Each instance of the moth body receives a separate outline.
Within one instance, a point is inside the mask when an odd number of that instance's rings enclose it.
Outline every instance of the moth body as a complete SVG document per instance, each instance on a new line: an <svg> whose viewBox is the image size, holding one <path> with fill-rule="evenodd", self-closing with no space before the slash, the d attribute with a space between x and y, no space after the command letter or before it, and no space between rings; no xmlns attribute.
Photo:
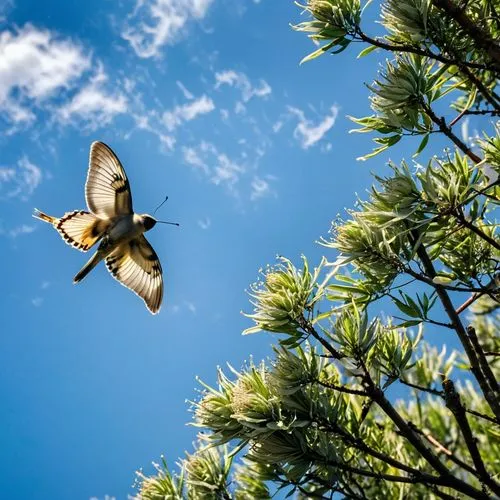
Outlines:
<svg viewBox="0 0 500 500"><path fill-rule="evenodd" d="M60 218L51 216L35 209L34 217L51 224L60 234L67 243L84 252L88 250L99 242L96 252L77 274L74 279L75 283L81 282L100 261L104 260L109 271L115 279L141 297L150 311L154 314L159 312L163 296L162 268L156 253L144 236L157 222L153 217L147 214L136 214L133 210L129 183L123 167L111 148L100 142L94 142L91 147L88 176L85 188L86 200L90 211L76 210L65 214Z"/></svg>

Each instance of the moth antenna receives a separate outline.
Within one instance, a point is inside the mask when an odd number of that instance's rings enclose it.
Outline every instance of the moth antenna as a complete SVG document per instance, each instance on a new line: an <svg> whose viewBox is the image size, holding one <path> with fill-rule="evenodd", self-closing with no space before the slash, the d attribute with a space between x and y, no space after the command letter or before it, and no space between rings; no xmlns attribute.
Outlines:
<svg viewBox="0 0 500 500"><path fill-rule="evenodd" d="M163 221L155 221L158 223L168 224L171 225L180 226L180 224L175 222Z"/></svg>
<svg viewBox="0 0 500 500"><path fill-rule="evenodd" d="M162 203L160 203L160 205L154 210L153 215L154 217L154 215L157 211L168 199L169 198L168 195L167 195Z"/></svg>

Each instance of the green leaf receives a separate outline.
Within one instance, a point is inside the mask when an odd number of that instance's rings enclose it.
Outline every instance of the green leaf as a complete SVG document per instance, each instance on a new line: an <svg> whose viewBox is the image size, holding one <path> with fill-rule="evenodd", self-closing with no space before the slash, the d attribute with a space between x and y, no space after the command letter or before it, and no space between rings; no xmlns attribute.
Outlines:
<svg viewBox="0 0 500 500"><path fill-rule="evenodd" d="M332 47L336 45L338 41L338 39L336 39L314 51L302 59L299 64L301 65L306 62L314 59L318 57L328 50Z"/></svg>
<svg viewBox="0 0 500 500"><path fill-rule="evenodd" d="M420 318L420 311L414 309L408 305L397 299L396 298L392 298L393 301L398 308L399 309L405 314L411 317L416 318Z"/></svg>
<svg viewBox="0 0 500 500"><path fill-rule="evenodd" d="M428 143L430 134L428 133L426 134L425 134L418 148L414 154L413 153L413 158L417 157L424 149Z"/></svg>
<svg viewBox="0 0 500 500"><path fill-rule="evenodd" d="M367 47L360 52L357 57L358 59L363 57L367 55L376 50L379 48L373 45L371 45Z"/></svg>
<svg viewBox="0 0 500 500"><path fill-rule="evenodd" d="M402 294L404 297L406 302L414 311L418 311L419 315L418 317L421 317L421 311L418 306L416 302L407 294Z"/></svg>
<svg viewBox="0 0 500 500"><path fill-rule="evenodd" d="M391 329L405 328L418 325L422 323L422 320L407 320L409 321L405 321L397 325L392 326Z"/></svg>
<svg viewBox="0 0 500 500"><path fill-rule="evenodd" d="M339 42L340 48L336 50L332 51L332 54L338 54L345 50L348 46L350 44L350 40L344 38L344 39Z"/></svg>
<svg viewBox="0 0 500 500"><path fill-rule="evenodd" d="M329 317L334 313L333 309L332 311L328 311L320 314L315 317L312 323L314 324L320 321Z"/></svg>
<svg viewBox="0 0 500 500"><path fill-rule="evenodd" d="M388 149L389 146L385 145L375 149L370 153L366 155L359 157L356 158L356 160L361 161L365 161L381 153L387 149Z"/></svg>

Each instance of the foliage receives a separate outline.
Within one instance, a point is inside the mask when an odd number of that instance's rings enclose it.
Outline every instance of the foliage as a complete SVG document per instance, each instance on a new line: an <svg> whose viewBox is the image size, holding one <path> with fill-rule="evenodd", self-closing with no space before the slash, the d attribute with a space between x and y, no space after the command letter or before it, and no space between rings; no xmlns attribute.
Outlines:
<svg viewBox="0 0 500 500"><path fill-rule="evenodd" d="M376 149L360 158L369 159L407 137L418 136L415 154L423 154L432 136L438 133L450 141L450 148L427 159L424 165L390 163L390 174L377 176L367 199L360 200L343 221L333 223L330 237L322 241L326 255L314 270L304 256L300 268L284 257L266 270L250 292L254 311L246 315L255 323L245 333L264 330L278 335L274 359L227 372L219 369L216 387L203 384L202 396L194 405L194 424L203 430L194 453L181 462L178 474L169 471L164 461L154 476L139 475L139 499L175 498L270 498L278 489L303 498L330 498L336 491L346 498L497 498L500 494L500 353L499 329L500 245L495 214L500 198L500 125L496 125L472 141L457 136L455 127L469 116L485 120L485 129L500 112L497 83L500 72L500 2L488 0L385 0L381 6L381 23L386 31L383 36L373 37L364 30L365 7L359 0L308 0L303 7L311 19L294 26L320 46L302 61L351 48L354 42L367 44L359 56L382 50L391 55L370 87L372 115L353 119L361 133L375 133ZM448 353L423 339L429 331L439 331L445 343L455 335L462 349ZM381 303L395 314L391 317L372 313Z"/></svg>

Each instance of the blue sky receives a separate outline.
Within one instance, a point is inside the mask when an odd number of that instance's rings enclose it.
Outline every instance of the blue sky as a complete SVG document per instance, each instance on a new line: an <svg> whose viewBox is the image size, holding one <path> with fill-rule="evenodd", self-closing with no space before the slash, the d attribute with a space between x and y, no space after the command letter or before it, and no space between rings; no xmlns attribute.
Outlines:
<svg viewBox="0 0 500 500"><path fill-rule="evenodd" d="M373 79L376 58L355 59L354 50L333 58L324 57L300 67L299 60L314 48L304 35L292 31L288 23L300 22L300 10L289 0L145 0L136 2L4 0L0 7L0 252L2 267L0 386L0 497L12 499L104 499L106 495L122 499L133 492L134 471L165 454L171 466L184 451L191 451L196 430L185 425L190 419L186 399L196 398L196 376L214 384L217 366L228 362L238 369L251 355L257 360L270 355L271 335L240 336L250 323L239 311L251 311L245 290L257 278L258 270L282 254L297 262L303 252L317 265L323 250L314 242L327 235L331 219L353 204L355 193L363 193L371 183L369 169L382 168L382 160L364 165L354 159L373 148L368 137L346 133L354 126L345 116L370 114L364 82ZM30 217L34 206L56 216L85 207L84 192L89 146L96 139L109 144L121 158L131 183L134 205L138 212L150 212L169 194L169 201L157 214L163 219L181 222L181 227L157 226L147 236L161 259L165 277L165 299L160 315L152 316L136 296L114 282L102 264L77 287L71 280L88 257L64 244L54 229Z"/></svg>

